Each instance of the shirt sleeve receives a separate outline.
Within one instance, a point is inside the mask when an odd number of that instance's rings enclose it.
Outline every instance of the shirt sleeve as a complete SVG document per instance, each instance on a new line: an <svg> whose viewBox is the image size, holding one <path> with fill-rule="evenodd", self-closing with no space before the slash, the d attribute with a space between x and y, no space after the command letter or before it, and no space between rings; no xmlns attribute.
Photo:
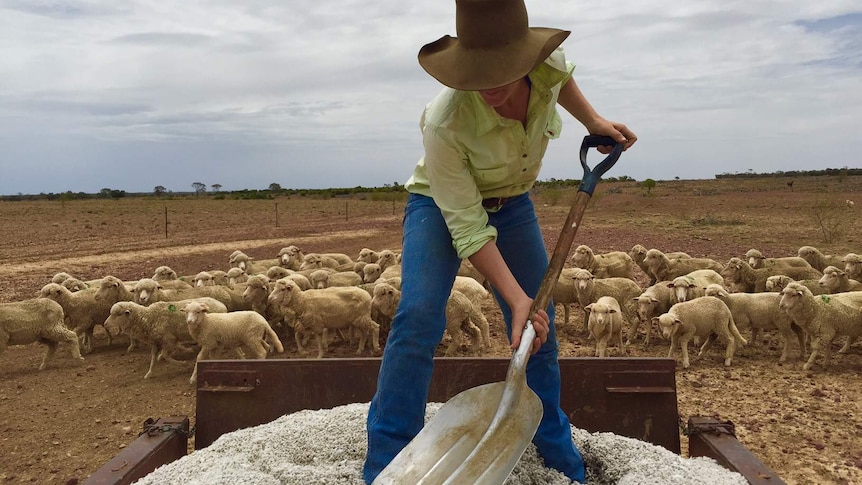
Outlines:
<svg viewBox="0 0 862 485"><path fill-rule="evenodd" d="M482 196L467 165L467 158L463 149L459 149L457 144L448 130L426 125L423 131L423 140L425 151L424 163L429 181L430 192L436 204L440 208L453 240L453 246L461 259L467 258L475 253L489 241L497 239L497 230L488 224L488 216L482 205Z"/></svg>

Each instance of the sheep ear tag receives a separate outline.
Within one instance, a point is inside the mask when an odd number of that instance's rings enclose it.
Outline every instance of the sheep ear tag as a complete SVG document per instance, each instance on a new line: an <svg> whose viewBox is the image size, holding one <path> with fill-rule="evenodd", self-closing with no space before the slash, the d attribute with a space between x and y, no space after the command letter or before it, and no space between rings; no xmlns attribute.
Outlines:
<svg viewBox="0 0 862 485"><path fill-rule="evenodd" d="M171 312L175 312L176 310L176 306L172 304L168 305L168 310Z"/></svg>

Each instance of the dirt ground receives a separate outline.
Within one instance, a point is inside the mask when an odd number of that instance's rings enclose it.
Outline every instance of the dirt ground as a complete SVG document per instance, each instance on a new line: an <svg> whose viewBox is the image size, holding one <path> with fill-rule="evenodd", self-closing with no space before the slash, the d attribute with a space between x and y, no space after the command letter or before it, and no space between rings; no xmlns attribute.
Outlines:
<svg viewBox="0 0 862 485"><path fill-rule="evenodd" d="M64 271L86 280L111 274L127 281L151 276L156 266L167 265L186 276L208 269L226 269L229 253L238 248L256 258L273 258L281 247L295 243L308 252L342 252L355 257L361 248L400 248L401 202L360 200L307 200L245 201L196 199L42 202L0 202L0 303L32 298L54 273ZM80 482L135 439L147 417L195 414L194 388L188 384L192 362L176 365L157 362L152 379L143 380L149 361L148 351L125 352L128 339L121 334L110 344L98 328L94 348L82 364L73 362L64 344L46 370L36 371L45 348L37 345L9 347L0 357L0 483L66 484ZM829 202L860 199L862 180L820 177L798 179L789 187L784 179L685 181L660 182L648 196L632 183L600 183L574 244L589 244L595 251L628 250L635 244L713 258L721 262L756 247L769 256L795 255L801 245L813 245L830 254L862 253L859 210ZM735 422L738 439L789 484L862 484L862 385L862 348L857 343L847 355L835 355L831 369L801 370L798 345L791 345L793 360L779 365L781 336L767 332L760 341L740 351L729 369L722 366L723 349L720 345L686 370L678 369L677 386L680 416L713 415ZM553 249L572 194L556 202L549 192L533 196L548 249ZM558 324L562 356L592 356L579 309L571 322ZM492 355L509 356L500 312L490 298L484 305L492 328ZM846 229L830 243L824 243L821 228L810 207L820 204L829 208L828 216L839 220ZM631 356L667 356L668 342L657 339L645 349L640 338L628 351ZM277 358L314 357L299 354L293 342L285 339L286 352ZM330 356L352 356L354 349L334 343ZM646 277L638 271L639 283L646 287Z"/></svg>

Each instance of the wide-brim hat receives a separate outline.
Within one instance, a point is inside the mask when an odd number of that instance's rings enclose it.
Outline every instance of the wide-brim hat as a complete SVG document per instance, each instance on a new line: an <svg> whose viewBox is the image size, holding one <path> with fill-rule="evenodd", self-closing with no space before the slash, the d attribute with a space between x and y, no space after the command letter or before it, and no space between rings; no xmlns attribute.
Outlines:
<svg viewBox="0 0 862 485"><path fill-rule="evenodd" d="M548 57L569 35L570 31L540 27L529 27L526 8L523 0L456 0L456 38L446 35L420 49L418 56L419 63L429 74L445 85L458 90L479 90L495 88L511 83L525 76Z"/></svg>

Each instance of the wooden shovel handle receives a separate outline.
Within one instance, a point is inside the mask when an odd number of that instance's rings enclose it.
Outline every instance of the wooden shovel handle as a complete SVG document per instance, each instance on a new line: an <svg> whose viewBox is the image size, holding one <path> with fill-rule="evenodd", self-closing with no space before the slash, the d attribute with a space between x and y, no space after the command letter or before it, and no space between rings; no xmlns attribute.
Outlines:
<svg viewBox="0 0 862 485"><path fill-rule="evenodd" d="M530 316L539 309L545 309L549 303L554 287L558 280L574 240L575 235L597 182L600 177L615 164L622 152L623 145L616 142L610 137L589 135L584 138L580 152L581 163L584 169L584 174L575 199L571 207L552 255L547 269L531 309ZM598 146L614 146L612 152L591 171L586 162L586 155L588 148Z"/></svg>

